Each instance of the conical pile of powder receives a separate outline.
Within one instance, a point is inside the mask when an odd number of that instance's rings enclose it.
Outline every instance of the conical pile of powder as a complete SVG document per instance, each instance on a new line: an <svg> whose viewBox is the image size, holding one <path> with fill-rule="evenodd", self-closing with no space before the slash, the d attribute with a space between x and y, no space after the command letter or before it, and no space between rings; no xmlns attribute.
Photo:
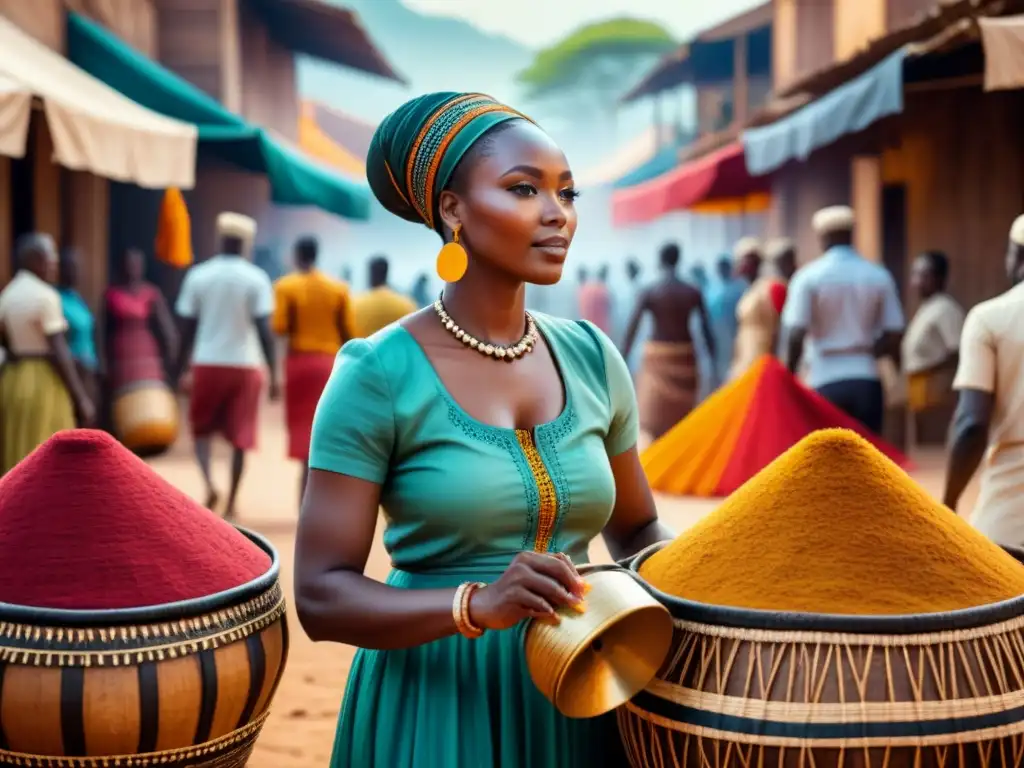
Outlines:
<svg viewBox="0 0 1024 768"><path fill-rule="evenodd" d="M1024 595L1024 567L929 494L863 438L846 429L816 431L786 452L726 499L718 509L646 561L639 570L644 579L663 592L702 603L754 609L858 615L900 615L966 609Z"/></svg>
<svg viewBox="0 0 1024 768"><path fill-rule="evenodd" d="M161 478L156 472L103 431L71 430L56 434L0 479L0 601L32 607L95 610L150 606L203 597L244 584L268 572L272 558L241 533Z"/></svg>

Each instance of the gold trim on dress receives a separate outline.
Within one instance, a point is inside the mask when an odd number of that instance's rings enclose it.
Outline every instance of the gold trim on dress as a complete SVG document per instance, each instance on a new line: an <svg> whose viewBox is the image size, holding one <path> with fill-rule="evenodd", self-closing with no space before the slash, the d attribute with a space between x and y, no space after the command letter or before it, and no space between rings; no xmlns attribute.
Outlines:
<svg viewBox="0 0 1024 768"><path fill-rule="evenodd" d="M537 529L533 548L535 552L543 553L548 551L552 541L558 512L558 499L555 486L529 430L516 429L516 437L526 458L537 487L539 497Z"/></svg>

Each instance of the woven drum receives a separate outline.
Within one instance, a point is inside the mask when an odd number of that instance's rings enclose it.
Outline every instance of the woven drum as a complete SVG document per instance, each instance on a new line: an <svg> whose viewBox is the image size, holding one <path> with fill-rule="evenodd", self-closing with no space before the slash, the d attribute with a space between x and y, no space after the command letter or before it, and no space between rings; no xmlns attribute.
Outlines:
<svg viewBox="0 0 1024 768"><path fill-rule="evenodd" d="M633 768L718 767L783 768L936 768L1020 766L1024 753L1024 598L948 613L879 617L775 612L708 606L651 590L674 617L673 649L652 684L619 711L619 726ZM647 550L631 564L635 571L652 552Z"/></svg>
<svg viewBox="0 0 1024 768"><path fill-rule="evenodd" d="M144 382L118 395L113 402L112 411L114 430L120 441L131 450L168 448L177 438L179 426L178 405L174 395L163 382Z"/></svg>

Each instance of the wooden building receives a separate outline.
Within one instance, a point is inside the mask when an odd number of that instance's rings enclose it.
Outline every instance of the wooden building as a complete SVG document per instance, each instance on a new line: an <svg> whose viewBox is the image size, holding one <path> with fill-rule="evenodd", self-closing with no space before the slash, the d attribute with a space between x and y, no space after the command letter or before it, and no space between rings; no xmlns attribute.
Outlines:
<svg viewBox="0 0 1024 768"><path fill-rule="evenodd" d="M905 291L907 310L914 310L907 279L913 255L929 248L945 251L952 261L951 293L968 307L1005 289L1002 261L1009 224L1024 208L1024 153L1019 128L1024 95L1014 92L985 93L982 87L984 60L975 19L980 15L1008 13L1023 3L1000 0L832 0L776 0L774 92L780 98L818 99L860 75L906 45L913 54L904 64L903 109L857 133L815 150L803 161L788 163L774 172L771 229L797 238L804 261L817 255L809 219L815 209L843 202L854 206L858 215L858 247L869 257L885 262ZM833 30L829 47L821 28Z"/></svg>
<svg viewBox="0 0 1024 768"><path fill-rule="evenodd" d="M296 56L302 53L390 79L402 81L364 31L353 12L321 0L152 0L155 9L157 58L160 63L254 125L264 128L287 144L297 144L301 106L296 77ZM260 242L268 244L306 227L337 229L345 226L342 219L310 207L281 208L271 205L271 189L267 177L230 164L201 146L195 189L186 196L192 218L193 245L198 259L212 254L215 218L222 210L232 210L255 217L261 224ZM150 245L159 202L134 190L117 190L113 206L126 225L120 245Z"/></svg>
<svg viewBox="0 0 1024 768"><path fill-rule="evenodd" d="M107 283L109 236L108 217L111 180L85 170L73 170L54 162L54 142L41 106L46 98L36 95L31 117L29 139L24 157L17 158L0 156L0 286L9 279L13 267L12 244L19 235L34 230L50 233L59 245L77 248L85 257L82 293L95 309ZM65 53L66 14L68 10L78 11L107 25L132 45L151 55L156 51L156 16L154 0L0 0L0 17L59 55Z"/></svg>
<svg viewBox="0 0 1024 768"><path fill-rule="evenodd" d="M915 254L933 249L945 252L951 261L950 293L967 308L1007 288L1003 262L1009 225L1024 209L1024 148L1019 127L1024 116L1024 95L1019 91L983 91L984 54L978 32L977 18L1023 12L1024 2L1008 0L775 0L774 45L774 99L792 105L760 123L777 126L868 77L890 57L903 54L900 108L857 131L850 132L772 170L773 204L768 226L772 234L785 234L797 240L801 262L816 257L820 251L810 225L812 213L825 205L852 204L857 214L857 245L862 254L885 264L898 282L908 317L917 309L908 281ZM949 415L944 413L921 425L923 437L941 441Z"/></svg>
<svg viewBox="0 0 1024 768"><path fill-rule="evenodd" d="M675 166L655 176L616 191L612 198L612 217L616 227L646 223L673 211L686 211L746 219L748 214L760 218L767 206L767 179L752 179L745 171L739 135L751 114L761 111L772 89L773 4L767 2L700 33L662 61L621 99L626 104L648 96L655 105L655 124L659 125L661 101L683 88L692 88L696 97L696 137L672 156ZM744 221L744 232L751 229Z"/></svg>

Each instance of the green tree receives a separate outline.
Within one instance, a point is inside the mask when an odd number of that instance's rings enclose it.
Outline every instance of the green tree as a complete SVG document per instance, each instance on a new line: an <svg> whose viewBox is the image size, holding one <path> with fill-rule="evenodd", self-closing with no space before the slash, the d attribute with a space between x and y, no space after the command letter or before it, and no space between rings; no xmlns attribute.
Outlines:
<svg viewBox="0 0 1024 768"><path fill-rule="evenodd" d="M517 81L526 88L526 99L556 106L561 112L592 117L598 114L613 116L619 97L650 68L659 57L677 48L678 44L664 27L654 22L629 18L617 18L583 26L553 45L538 51L531 65L517 74Z"/></svg>

